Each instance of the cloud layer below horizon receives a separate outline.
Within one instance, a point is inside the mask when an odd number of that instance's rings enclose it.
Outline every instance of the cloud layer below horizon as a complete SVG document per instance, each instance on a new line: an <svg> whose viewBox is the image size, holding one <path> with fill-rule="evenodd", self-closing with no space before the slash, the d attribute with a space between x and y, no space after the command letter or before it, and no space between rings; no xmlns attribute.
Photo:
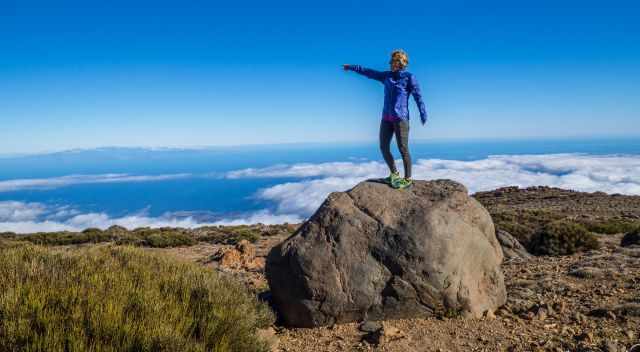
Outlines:
<svg viewBox="0 0 640 352"><path fill-rule="evenodd" d="M10 201L0 202L0 230L21 233L68 230L75 231L90 227L105 228L114 224L130 228L146 226L154 227L173 226L190 228L199 226L261 223L270 224L287 222L294 223L302 221L313 213L330 192L347 190L365 179L383 177L389 174L385 164L375 161L350 162L308 163L236 170L226 173L225 177L229 179L250 178L291 178L289 182L282 182L256 191L254 197L271 205L270 208L208 222L203 222L193 217L168 214L152 218L143 212L114 218L104 213L83 213L69 205L62 206ZM471 193L507 186L525 187L543 185L589 192L598 191L635 195L640 195L640 156L630 155L599 156L579 154L548 154L544 155L498 155L479 160L465 161L434 159L419 159L413 166L414 179L452 179L465 184ZM0 192L19 189L48 189L83 183L136 182L148 182L193 177L198 175L184 174L149 176L135 176L120 174L108 174L91 176L66 176L48 179L0 181Z"/></svg>
<svg viewBox="0 0 640 352"><path fill-rule="evenodd" d="M188 173L160 175L140 175L118 174L112 174L84 175L70 175L58 177L46 178L20 179L4 180L0 182L0 192L4 192L19 191L33 189L40 189L44 190L82 184L117 183L143 182L163 181L191 177Z"/></svg>
<svg viewBox="0 0 640 352"><path fill-rule="evenodd" d="M525 187L543 185L587 192L599 191L632 195L640 195L640 156L598 156L578 154L547 154L545 155L498 155L479 160L467 161L432 159L419 159L413 166L413 178L429 180L436 179L452 179L462 183L473 193L508 186ZM380 162L371 161L359 163L344 162L336 163L281 165L260 169L249 169L233 171L227 174L228 178L255 177L298 177L302 180L280 184L257 191L258 198L274 202L279 213L289 213L305 216L310 216L330 192L347 190L366 179L383 177L389 174L386 165ZM397 161L398 169L402 171L402 165Z"/></svg>
<svg viewBox="0 0 640 352"><path fill-rule="evenodd" d="M120 217L111 217L105 213L82 213L68 206L53 206L35 202L0 201L0 232L26 233L60 231L81 231L87 228L96 228L105 229L113 225L118 225L130 229L141 227L174 227L193 228L203 226L251 224L260 223L267 224L286 223L297 223L303 220L299 216L288 214L274 214L267 210L262 210L214 221L207 222L199 221L191 216L176 216L170 213L155 217L148 216L144 211Z"/></svg>

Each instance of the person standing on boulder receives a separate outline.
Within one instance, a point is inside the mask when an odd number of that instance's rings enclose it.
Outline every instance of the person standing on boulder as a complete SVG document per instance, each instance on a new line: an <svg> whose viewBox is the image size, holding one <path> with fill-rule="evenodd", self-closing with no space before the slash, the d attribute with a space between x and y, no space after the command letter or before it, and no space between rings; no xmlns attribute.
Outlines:
<svg viewBox="0 0 640 352"><path fill-rule="evenodd" d="M409 95L412 95L419 109L422 124L427 123L427 113L416 77L405 69L408 65L408 55L402 50L396 50L391 53L390 71L377 71L357 65L343 64L344 71L353 71L371 79L377 80L384 84L384 104L379 136L380 149L384 159L390 170L390 176L385 179L395 188L404 188L411 185L411 159L408 146L409 128L409 112L408 105ZM390 150L391 139L394 135L403 160L405 177L401 179Z"/></svg>

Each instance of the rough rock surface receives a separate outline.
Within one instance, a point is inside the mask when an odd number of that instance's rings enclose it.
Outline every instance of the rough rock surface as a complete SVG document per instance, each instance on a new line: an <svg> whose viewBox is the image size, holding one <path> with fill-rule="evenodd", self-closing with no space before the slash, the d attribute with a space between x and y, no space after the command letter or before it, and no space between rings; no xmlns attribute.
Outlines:
<svg viewBox="0 0 640 352"><path fill-rule="evenodd" d="M284 323L289 326L310 327L357 320L420 317L444 314L457 314L480 317L487 311L493 311L506 302L506 292L500 265L504 255L495 235L494 225L488 213L475 199L471 198L463 185L449 180L417 181L408 190L395 190L382 183L370 180L359 184L348 192L333 192L312 217L292 236L272 250L267 259L266 272L274 303Z"/></svg>
<svg viewBox="0 0 640 352"><path fill-rule="evenodd" d="M531 258L531 256L521 243L509 233L503 230L496 230L496 236L502 248L504 255L505 259L516 259L525 260Z"/></svg>

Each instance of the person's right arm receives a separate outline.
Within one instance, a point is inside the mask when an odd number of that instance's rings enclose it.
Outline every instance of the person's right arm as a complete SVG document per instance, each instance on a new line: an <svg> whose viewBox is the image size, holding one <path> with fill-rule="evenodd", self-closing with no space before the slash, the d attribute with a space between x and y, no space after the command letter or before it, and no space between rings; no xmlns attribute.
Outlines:
<svg viewBox="0 0 640 352"><path fill-rule="evenodd" d="M386 72L377 71L372 69L366 68L359 65L343 65L344 70L350 70L360 74L368 78L383 82L386 77Z"/></svg>

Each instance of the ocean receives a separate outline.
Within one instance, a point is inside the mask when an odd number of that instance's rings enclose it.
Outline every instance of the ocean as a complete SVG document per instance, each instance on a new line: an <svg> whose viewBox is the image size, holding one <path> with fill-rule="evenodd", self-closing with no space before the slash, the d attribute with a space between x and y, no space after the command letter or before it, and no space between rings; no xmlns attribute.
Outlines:
<svg viewBox="0 0 640 352"><path fill-rule="evenodd" d="M149 226L198 226L206 224L223 224L300 222L309 217L329 192L347 189L366 178L387 176L387 172L376 143L337 143L333 144L303 144L200 148L194 149L162 148L102 148L0 158L0 231L26 232L64 230L80 230L87 227L106 227L116 224L128 227ZM472 192L512 185L522 186L545 185L588 191L602 191L611 193L640 194L640 138L606 138L572 139L487 140L465 141L413 141L410 146L414 163L414 179L450 178L462 182Z"/></svg>

